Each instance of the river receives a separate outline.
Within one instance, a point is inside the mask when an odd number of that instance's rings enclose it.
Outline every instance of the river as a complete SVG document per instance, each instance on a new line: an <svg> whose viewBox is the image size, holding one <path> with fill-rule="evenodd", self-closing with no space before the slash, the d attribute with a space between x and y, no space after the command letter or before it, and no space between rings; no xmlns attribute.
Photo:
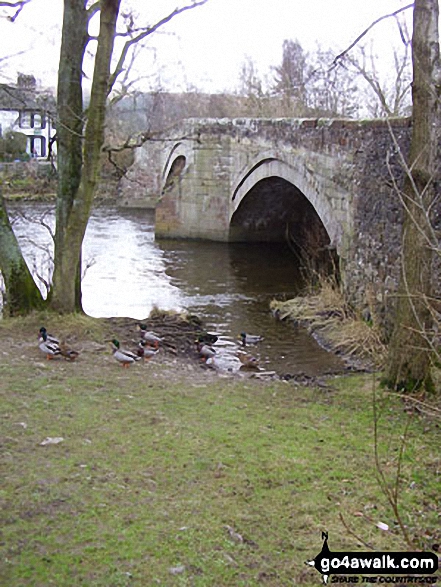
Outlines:
<svg viewBox="0 0 441 587"><path fill-rule="evenodd" d="M242 332L262 335L265 340L251 350L259 359L261 368L283 374L313 376L342 369L342 364L338 358L322 349L304 329L275 320L268 309L271 298L286 299L296 294L301 286L301 277L292 252L282 244L232 244L178 240L156 240L154 234L154 212L150 210L118 209L106 206L96 208L91 216L83 246L83 306L86 313L95 317L126 316L141 320L146 317L154 306L169 310L185 310L202 318L208 330L219 335L216 361L221 369L236 371L241 365L237 355L239 347L238 334ZM45 203L30 203L22 202L9 205L13 226L31 270L47 280L50 273L51 238L47 227L53 228L54 222L53 210ZM46 227L39 223L37 219L42 219Z"/></svg>

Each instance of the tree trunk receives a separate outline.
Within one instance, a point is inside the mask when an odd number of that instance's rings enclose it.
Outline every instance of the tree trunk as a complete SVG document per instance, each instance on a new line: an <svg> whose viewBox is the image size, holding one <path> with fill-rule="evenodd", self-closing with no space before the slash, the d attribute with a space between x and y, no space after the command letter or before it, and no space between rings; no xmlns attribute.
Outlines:
<svg viewBox="0 0 441 587"><path fill-rule="evenodd" d="M438 104L437 85L439 62L438 19L438 0L415 0L412 46L413 74L412 96L413 102L413 121L409 161L409 171L405 181L403 200L405 210L402 243L402 263L394 329L390 344L386 380L391 388L409 391L421 388L431 389L430 364L431 360L429 339L427 333L431 326L431 316L427 303L431 293L433 251L430 241L430 221L428 212L434 197L434 180L437 152L437 142L436 129Z"/></svg>
<svg viewBox="0 0 441 587"><path fill-rule="evenodd" d="M84 10L84 2L80 0L65 0L65 14L63 26L63 42L66 50L61 52L59 83L72 85L76 87L66 87L62 92L66 107L64 114L67 119L71 117L64 136L65 146L59 155L59 164L62 177L57 200L57 228L53 294L51 302L54 309L63 313L68 313L81 309L81 248L90 213L95 191L99 169L101 148L104 140L104 128L106 101L109 89L110 65L113 48L118 13L121 0L102 0L100 4L100 27L91 94L83 146L82 141L82 105L76 89L81 89L81 69L86 40L87 19ZM72 102L79 110L75 112L69 107ZM78 29L73 32L73 22L77 22ZM82 146L84 158L80 158Z"/></svg>
<svg viewBox="0 0 441 587"><path fill-rule="evenodd" d="M14 316L27 313L34 309L38 309L44 306L44 302L40 292L36 285L23 257L17 240L10 224L3 197L0 192L0 269L2 273L5 284L6 292L3 311L4 315Z"/></svg>
<svg viewBox="0 0 441 587"><path fill-rule="evenodd" d="M66 232L74 201L81 182L83 133L84 120L82 86L82 72L84 53L88 38L87 31L88 21L84 0L65 0L64 7L63 25L58 78L57 107L58 114L57 127L57 151L58 185L57 197L53 287L50 296L51 305L55 309L61 311L66 307L72 308L72 311L81 309L80 279L81 263L67 248L66 239ZM74 289L70 286L74 283Z"/></svg>

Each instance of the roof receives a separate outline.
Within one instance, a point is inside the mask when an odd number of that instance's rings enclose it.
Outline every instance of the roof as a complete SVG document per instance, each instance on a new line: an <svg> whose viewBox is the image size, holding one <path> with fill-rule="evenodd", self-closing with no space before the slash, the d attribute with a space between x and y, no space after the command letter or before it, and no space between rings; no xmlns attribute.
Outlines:
<svg viewBox="0 0 441 587"><path fill-rule="evenodd" d="M34 89L29 89L0 83L0 110L14 111L27 110L40 111L42 110L55 112L55 100L53 96L48 93L36 93Z"/></svg>

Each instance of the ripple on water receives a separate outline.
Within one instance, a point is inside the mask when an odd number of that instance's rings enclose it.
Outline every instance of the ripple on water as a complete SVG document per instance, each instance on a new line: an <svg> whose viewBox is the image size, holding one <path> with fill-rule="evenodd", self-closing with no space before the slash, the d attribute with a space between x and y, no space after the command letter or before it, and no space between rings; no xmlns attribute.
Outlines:
<svg viewBox="0 0 441 587"><path fill-rule="evenodd" d="M154 306L169 310L187 310L201 317L209 330L220 334L216 344L218 365L222 368L236 371L242 365L236 355L242 349L237 335L243 331L264 335L264 341L249 350L258 357L263 368L281 373L315 375L343 367L338 359L325 351L302 329L275 320L269 311L269 302L274 297L291 298L300 287L301 278L292 253L281 245L251 243L245 244L232 244L176 240L154 240L154 213L144 210L123 210L101 207L93 211L87 230L83 247L83 262L89 265L83 281L83 304L86 312L95 317L128 316L138 319L144 319ZM24 208L29 218L45 215L45 221L53 226L54 216L46 203L19 203L9 206L15 219L14 230L19 238L29 265L33 267L45 262L43 248L52 246L49 233L45 228L19 215Z"/></svg>

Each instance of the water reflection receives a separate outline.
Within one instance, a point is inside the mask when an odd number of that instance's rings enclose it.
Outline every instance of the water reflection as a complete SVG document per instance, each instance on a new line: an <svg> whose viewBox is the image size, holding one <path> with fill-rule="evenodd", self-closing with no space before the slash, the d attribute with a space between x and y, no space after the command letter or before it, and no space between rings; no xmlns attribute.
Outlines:
<svg viewBox="0 0 441 587"><path fill-rule="evenodd" d="M85 312L95 317L116 316L128 316L138 319L144 319L155 305L164 309L187 310L200 316L210 330L219 334L217 361L221 368L236 370L241 366L237 356L239 333L243 331L264 335L265 339L254 351L259 355L261 367L281 373L304 373L311 375L338 368L340 364L336 358L322 350L304 330L274 320L269 311L269 301L274 297L290 297L298 291L301 281L293 256L283 245L267 244L231 244L176 240L154 240L154 212L143 210L98 208L92 214L85 237L83 251L83 264L88 267L83 280L83 304ZM49 232L43 227L32 223L20 216L20 210L25 209L27 216L37 216L47 209L47 205L22 203L13 205L14 226L31 269L44 263L44 247L51 247ZM53 211L45 216L46 224L53 226Z"/></svg>
<svg viewBox="0 0 441 587"><path fill-rule="evenodd" d="M171 284L171 280L165 272L164 255L154 240L154 216L152 212L142 211L135 212L110 210L106 211L100 208L93 213L88 226L84 242L83 253L85 263L92 262L92 266L87 269L83 282L83 306L86 313L96 317L117 316L128 316L139 319L144 319L155 305L164 309L184 309L180 289Z"/></svg>

